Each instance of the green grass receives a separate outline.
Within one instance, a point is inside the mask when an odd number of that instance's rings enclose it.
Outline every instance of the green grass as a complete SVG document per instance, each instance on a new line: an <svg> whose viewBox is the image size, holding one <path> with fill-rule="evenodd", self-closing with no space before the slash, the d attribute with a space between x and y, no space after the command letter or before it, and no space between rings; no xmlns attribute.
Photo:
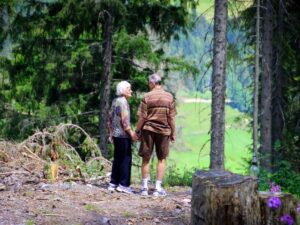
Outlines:
<svg viewBox="0 0 300 225"><path fill-rule="evenodd" d="M209 167L210 137L209 131L210 127L210 117L211 105L208 103L180 103L177 108L176 124L178 131L176 143L171 145L170 156L168 162L169 166L175 164L178 169L182 171L195 167L203 169ZM226 106L225 113L226 117L225 118L226 123L225 127L225 169L240 174L245 174L247 170L247 165L246 160L250 159L251 155L248 149L251 144L251 134L247 126L250 120L247 116L230 107Z"/></svg>
<svg viewBox="0 0 300 225"><path fill-rule="evenodd" d="M209 20L211 20L213 18L214 14L214 1L212 0L203 0L199 1L199 2L197 6L197 13L198 11L199 15L203 15L205 17Z"/></svg>
<svg viewBox="0 0 300 225"><path fill-rule="evenodd" d="M209 21L213 19L214 15L214 1L212 0L200 0L196 8L199 15L203 15ZM231 1L229 2L228 3L228 14L229 18L235 17L239 16L240 12L241 12L252 5L253 3L253 1L242 2L236 1Z"/></svg>
<svg viewBox="0 0 300 225"><path fill-rule="evenodd" d="M198 98L207 99L211 99L211 92L209 91L207 91L203 93L194 91L190 91L186 90L182 89L184 90L179 90L176 94L176 95L181 97L182 98Z"/></svg>

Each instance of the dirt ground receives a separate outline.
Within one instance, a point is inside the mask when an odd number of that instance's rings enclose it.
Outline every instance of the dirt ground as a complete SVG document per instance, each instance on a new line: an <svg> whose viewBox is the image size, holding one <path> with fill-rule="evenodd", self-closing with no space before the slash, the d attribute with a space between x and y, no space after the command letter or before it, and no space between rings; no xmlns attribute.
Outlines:
<svg viewBox="0 0 300 225"><path fill-rule="evenodd" d="M159 224L170 224L175 225L190 224L191 189L187 187L174 187L167 189L169 195L165 197L142 196L138 194L139 185L132 185L136 190L137 194L127 194L107 191L107 186L110 178L111 162L97 155L86 161L81 159L76 149L67 142L67 134L70 129L76 129L83 133L91 143L89 149L94 149L95 153L100 151L90 138L80 127L71 124L65 125L63 124L50 129L37 132L21 143L13 143L5 141L0 141L0 225L95 225L108 224L112 225ZM65 163L50 163L49 158L54 161L59 158ZM103 175L97 173L101 169ZM58 148L64 150L58 152ZM82 168L86 168L86 174Z"/></svg>
<svg viewBox="0 0 300 225"><path fill-rule="evenodd" d="M79 225L114 224L119 225L128 224L146 224L170 224L174 225L189 224L190 216L191 192L189 188L181 187L168 188L168 196L164 197L154 197L150 195L146 197L140 196L138 193L134 194L127 194L115 192L110 192L106 190L106 183L90 184L86 184L79 182L64 182L60 181L53 183L46 183L40 182L35 184L33 180L26 184L13 186L9 189L0 191L0 225L30 225L34 224L39 225L54 225L58 224L71 225ZM137 184L134 188L139 191Z"/></svg>

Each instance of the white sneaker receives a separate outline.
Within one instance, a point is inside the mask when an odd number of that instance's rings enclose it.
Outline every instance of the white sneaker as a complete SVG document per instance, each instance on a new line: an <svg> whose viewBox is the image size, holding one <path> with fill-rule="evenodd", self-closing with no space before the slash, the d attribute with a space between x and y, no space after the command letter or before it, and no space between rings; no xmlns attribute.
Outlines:
<svg viewBox="0 0 300 225"><path fill-rule="evenodd" d="M167 193L166 192L162 187L160 191L159 192L156 188L155 191L154 189L153 196L158 197L168 196L167 195Z"/></svg>
<svg viewBox="0 0 300 225"><path fill-rule="evenodd" d="M140 195L144 196L148 196L148 189L146 188L142 188L140 192Z"/></svg>
<svg viewBox="0 0 300 225"><path fill-rule="evenodd" d="M109 184L109 185L107 189L107 190L112 192L115 191L115 190L117 186L117 185L110 183Z"/></svg>
<svg viewBox="0 0 300 225"><path fill-rule="evenodd" d="M115 189L119 192L128 193L129 194L133 194L134 192L134 191L131 187L127 187L120 185Z"/></svg>

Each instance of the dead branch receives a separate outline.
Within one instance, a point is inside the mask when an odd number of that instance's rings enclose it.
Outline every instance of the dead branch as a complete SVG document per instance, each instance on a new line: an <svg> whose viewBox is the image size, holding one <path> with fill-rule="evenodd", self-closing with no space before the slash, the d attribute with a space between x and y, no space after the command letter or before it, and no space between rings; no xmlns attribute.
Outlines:
<svg viewBox="0 0 300 225"><path fill-rule="evenodd" d="M9 172L0 173L0 176L8 176L14 174L25 174L29 175L31 173L27 171L11 171Z"/></svg>

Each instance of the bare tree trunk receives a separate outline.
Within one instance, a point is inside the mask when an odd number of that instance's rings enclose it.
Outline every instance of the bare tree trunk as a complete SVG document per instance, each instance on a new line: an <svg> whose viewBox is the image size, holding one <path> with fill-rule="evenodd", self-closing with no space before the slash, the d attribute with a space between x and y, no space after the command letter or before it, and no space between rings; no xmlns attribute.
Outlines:
<svg viewBox="0 0 300 225"><path fill-rule="evenodd" d="M253 107L253 151L256 156L257 156L258 133L258 105L259 81L260 69L259 65L260 51L260 0L257 0L256 7L256 40L255 59L255 71L254 88Z"/></svg>
<svg viewBox="0 0 300 225"><path fill-rule="evenodd" d="M214 35L213 58L213 63L212 86L212 96L211 137L210 165L210 169L224 169L224 147L225 113L224 109L225 105L225 91L226 87L225 80L226 58L226 48L227 40L226 36L227 32L227 0L215 0L214 28Z"/></svg>
<svg viewBox="0 0 300 225"><path fill-rule="evenodd" d="M102 66L103 70L102 71L101 87L100 91L101 95L100 106L99 124L100 138L99 146L103 156L107 158L108 156L108 150L106 145L108 138L108 127L107 127L110 98L111 73L112 55L112 27L113 29L112 20L112 16L106 10L103 25L103 41Z"/></svg>
<svg viewBox="0 0 300 225"><path fill-rule="evenodd" d="M261 219L260 225L281 225L285 224L281 221L280 222L280 217L287 214L291 216L292 217L294 221L296 221L297 215L297 211L296 211L298 203L297 198L292 195L293 194L278 192L274 193L266 192L259 192L260 209ZM275 210L272 208L268 207L268 201L270 197L274 197L274 195L279 198L281 202L281 206L277 209ZM293 224L298 224L297 222Z"/></svg>
<svg viewBox="0 0 300 225"><path fill-rule="evenodd" d="M261 155L261 167L269 171L271 170L272 147L271 132L271 121L272 117L271 110L271 105L272 93L271 86L272 64L272 34L273 28L272 19L272 6L270 0L265 0L264 8L265 10L264 16L263 33L263 51L262 64L263 70L261 84L261 129L261 149L260 147Z"/></svg>
<svg viewBox="0 0 300 225"><path fill-rule="evenodd" d="M275 49L276 53L275 54L275 75L273 84L274 84L273 92L272 113L272 138L273 150L272 154L273 156L272 160L274 165L278 160L278 153L275 152L277 147L276 144L277 141L280 141L282 134L284 123L284 118L282 106L283 104L283 96L282 92L284 71L282 63L283 47L284 21L286 4L285 0L280 0L278 6L279 13L278 14L277 36L279 43Z"/></svg>
<svg viewBox="0 0 300 225"><path fill-rule="evenodd" d="M216 170L202 171L198 170L193 176L192 195L191 218L191 225L257 225L261 224L260 209L258 190L258 180L252 177L235 174L222 170Z"/></svg>

